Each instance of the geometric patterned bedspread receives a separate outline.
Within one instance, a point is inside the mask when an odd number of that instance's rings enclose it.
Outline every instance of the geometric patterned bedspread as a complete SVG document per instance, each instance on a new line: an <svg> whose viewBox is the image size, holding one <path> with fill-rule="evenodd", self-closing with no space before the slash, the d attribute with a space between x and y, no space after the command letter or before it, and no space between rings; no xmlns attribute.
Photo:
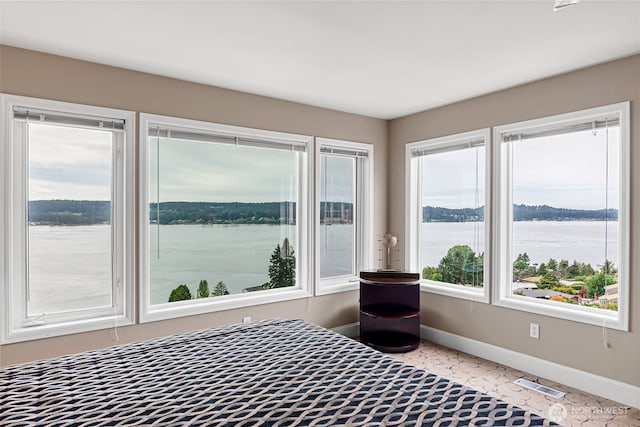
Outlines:
<svg viewBox="0 0 640 427"><path fill-rule="evenodd" d="M7 367L0 369L0 426L136 426L147 425L170 426L202 425L225 426L482 426L546 426L554 424L543 418L484 394L394 359L346 337L300 320L272 320L211 329L112 347L106 349Z"/></svg>

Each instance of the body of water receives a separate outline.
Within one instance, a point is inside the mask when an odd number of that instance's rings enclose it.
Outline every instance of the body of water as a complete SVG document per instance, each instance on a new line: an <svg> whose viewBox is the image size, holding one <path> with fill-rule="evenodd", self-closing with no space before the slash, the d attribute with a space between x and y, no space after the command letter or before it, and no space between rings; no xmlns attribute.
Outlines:
<svg viewBox="0 0 640 427"><path fill-rule="evenodd" d="M287 237L292 244L297 259L298 248L295 244L295 226L253 225L217 225L153 225L150 230L150 242L151 298L153 304L166 302L171 290L180 284L187 284L194 294L201 279L207 280L211 291L220 280L225 283L230 293L240 293L246 288L262 285L269 280L268 271L270 258L276 246Z"/></svg>
<svg viewBox="0 0 640 427"><path fill-rule="evenodd" d="M605 230L607 230L608 250L606 256L618 266L618 224L615 220L607 223L603 221L518 221L513 223L513 257L526 252L530 259L531 264L547 263L551 257L558 261L565 259L571 263L575 260L582 263L589 263L596 269L605 261ZM484 228L477 223L432 222L422 224L423 240L423 266L436 266L453 245L467 245L477 252L484 252Z"/></svg>
<svg viewBox="0 0 640 427"><path fill-rule="evenodd" d="M269 260L274 249L286 237L295 243L295 226L253 225L153 225L150 230L151 299L153 304L166 302L172 289L182 283L188 284L194 294L200 280L206 279L212 290L218 281L224 281L230 293L238 293L249 287L259 286L268 281ZM30 226L30 277L31 299L28 312L34 314L45 311L67 310L72 308L108 306L111 302L109 225L87 226ZM514 256L527 251L532 264L546 262L551 258L589 263L597 269L604 260L605 223L593 221L568 221L564 222L542 221L514 222ZM423 248L423 266L429 265L436 266L451 246L465 244L479 251L484 251L484 229L473 223L422 223L426 243ZM326 277L353 273L353 261L351 255L353 226L347 224L335 224L320 227L321 276ZM618 266L618 222L608 222L609 257Z"/></svg>
<svg viewBox="0 0 640 427"><path fill-rule="evenodd" d="M28 313L33 316L45 312L50 313L82 308L110 307L112 303L111 298L112 293L110 243L110 225L94 225L90 226L29 226L29 292Z"/></svg>

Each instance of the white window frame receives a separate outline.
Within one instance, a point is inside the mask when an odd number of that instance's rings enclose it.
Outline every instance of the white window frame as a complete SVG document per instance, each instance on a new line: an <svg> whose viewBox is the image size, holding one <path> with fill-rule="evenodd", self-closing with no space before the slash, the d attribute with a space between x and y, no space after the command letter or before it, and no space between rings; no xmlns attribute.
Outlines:
<svg viewBox="0 0 640 427"><path fill-rule="evenodd" d="M374 166L374 148L372 144L317 137L316 142L316 185L315 222L316 226L315 239L316 244L315 249L316 256L315 261L315 296L323 295L359 289L359 272L373 268L373 238L374 234L373 227L374 197L373 192ZM343 155L347 158L352 158L356 160L356 166L355 227L355 253L353 253L355 274L323 278L320 278L320 162L322 148L330 150L336 155ZM366 153L366 156L357 156L357 152Z"/></svg>
<svg viewBox="0 0 640 427"><path fill-rule="evenodd" d="M2 308L0 342L10 343L134 324L134 225L134 207L135 158L135 112L5 94L1 94L2 146L0 150L0 162L2 169L0 176L0 238L3 255L0 259L0 276L2 280L2 291L0 295L0 304ZM111 223L112 243L112 294L113 306L109 308L72 311L28 318L26 308L27 252L27 213L28 189L26 137L26 123L13 120L14 107L24 107L30 109L61 113L66 116L84 117L88 116L125 121L124 131L116 133L112 169L112 219Z"/></svg>
<svg viewBox="0 0 640 427"><path fill-rule="evenodd" d="M492 272L490 267L492 260L492 248L490 236L491 224L491 136L490 127L406 144L406 187L407 191L405 195L406 205L405 233L407 237L405 240L406 270L419 272L422 277L422 208L421 204L422 186L422 178L419 165L420 157L416 157L412 154L414 150L422 150L435 153L446 151L454 151L468 147L472 141L483 140L485 149L485 168L484 231L485 235L484 244L484 284L482 289L472 289L453 284L438 282L421 278L421 290L427 292L485 303L490 302Z"/></svg>
<svg viewBox="0 0 640 427"><path fill-rule="evenodd" d="M312 224L309 217L312 210L313 177L311 173L314 155L314 142L311 136L269 131L145 113L140 113L139 182L139 275L140 291L139 310L141 323L264 304L311 297L311 269L308 260L312 259L313 247L310 239ZM261 141L302 145L306 147L306 160L301 160L297 166L299 179L297 209L297 233L299 245L296 249L296 286L292 288L279 288L255 292L244 293L159 304L151 304L150 274L149 213L149 129L154 127L176 129L207 134L226 135L233 138L246 138L257 141L255 146L259 146Z"/></svg>
<svg viewBox="0 0 640 427"><path fill-rule="evenodd" d="M493 303L500 306L595 325L621 330L628 331L629 315L629 281L630 265L629 261L630 179L630 102L615 104L494 127L494 214L494 229L493 240L499 243L494 254L495 264L494 298ZM512 271L511 250L510 246L512 230L512 184L510 173L513 166L508 158L502 158L503 135L546 130L562 126L613 117L619 118L620 149L619 178L619 209L618 216L619 238L619 267L618 280L619 290L618 311L537 300L530 300L512 295L511 291Z"/></svg>

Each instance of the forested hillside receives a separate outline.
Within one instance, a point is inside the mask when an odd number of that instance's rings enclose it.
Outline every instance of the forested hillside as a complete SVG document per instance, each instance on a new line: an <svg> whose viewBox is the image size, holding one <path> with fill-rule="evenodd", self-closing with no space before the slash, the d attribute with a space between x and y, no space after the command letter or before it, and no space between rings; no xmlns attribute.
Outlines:
<svg viewBox="0 0 640 427"><path fill-rule="evenodd" d="M280 224L284 221L295 223L296 204L292 202L274 202L254 203L232 202L161 202L159 209L155 203L150 204L150 221L162 224ZM58 225L84 225L110 223L110 201L51 200L29 201L29 221L33 224ZM607 218L605 210L582 210L559 208L544 205L540 206L514 205L514 221L557 221L590 220L597 221L618 219L618 210L609 209ZM484 220L484 207L453 209L429 206L424 206L423 211L423 222L467 222ZM337 218L346 222L351 222L352 205L348 203L335 203L341 206L342 210ZM323 203L321 215L323 219L328 212Z"/></svg>
<svg viewBox="0 0 640 427"><path fill-rule="evenodd" d="M296 204L291 202L275 202L253 203L229 202L160 202L159 212L155 203L150 203L150 221L162 224L177 224L181 223L198 224L219 224L230 223L253 224L281 224L281 219L288 218L291 222L295 221Z"/></svg>
<svg viewBox="0 0 640 427"><path fill-rule="evenodd" d="M586 220L601 221L606 219L614 221L618 219L618 210L609 208L608 213L605 209L597 210L584 210L560 208L553 207L546 205L539 206L518 204L513 206L514 221L565 221ZM423 209L423 222L466 222L484 220L484 206L476 209L471 208L451 209L439 207L425 206Z"/></svg>
<svg viewBox="0 0 640 427"><path fill-rule="evenodd" d="M58 225L87 225L109 223L111 214L111 203L107 201L56 200L29 201L29 222L35 224Z"/></svg>

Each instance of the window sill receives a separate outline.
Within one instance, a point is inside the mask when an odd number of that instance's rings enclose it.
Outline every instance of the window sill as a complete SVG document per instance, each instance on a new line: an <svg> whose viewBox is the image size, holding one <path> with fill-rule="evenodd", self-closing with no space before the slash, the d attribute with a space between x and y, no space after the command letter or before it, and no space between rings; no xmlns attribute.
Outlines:
<svg viewBox="0 0 640 427"><path fill-rule="evenodd" d="M469 288L457 285L449 285L438 282L422 279L421 282L421 291L431 293L462 299L485 303L489 303L490 301L489 294L485 288Z"/></svg>
<svg viewBox="0 0 640 427"><path fill-rule="evenodd" d="M122 315L114 316L110 316L72 321L61 322L20 328L12 330L5 330L2 342L4 344L14 343L47 338L79 333L126 326L134 324L132 320Z"/></svg>
<svg viewBox="0 0 640 427"><path fill-rule="evenodd" d="M315 295L318 296L331 294L350 291L359 289L359 278L356 276L345 276L341 277L321 280L317 281L318 285L315 291Z"/></svg>
<svg viewBox="0 0 640 427"><path fill-rule="evenodd" d="M289 289L285 288L255 292L206 298L187 301L159 304L151 306L141 307L140 323L144 323L156 321L227 310L305 298L313 296L304 289L296 288Z"/></svg>
<svg viewBox="0 0 640 427"><path fill-rule="evenodd" d="M493 304L497 306L528 312L573 321L603 327L624 331L628 331L628 321L620 316L620 312L609 310L556 302L540 300L527 301L528 297L508 296L500 296Z"/></svg>

